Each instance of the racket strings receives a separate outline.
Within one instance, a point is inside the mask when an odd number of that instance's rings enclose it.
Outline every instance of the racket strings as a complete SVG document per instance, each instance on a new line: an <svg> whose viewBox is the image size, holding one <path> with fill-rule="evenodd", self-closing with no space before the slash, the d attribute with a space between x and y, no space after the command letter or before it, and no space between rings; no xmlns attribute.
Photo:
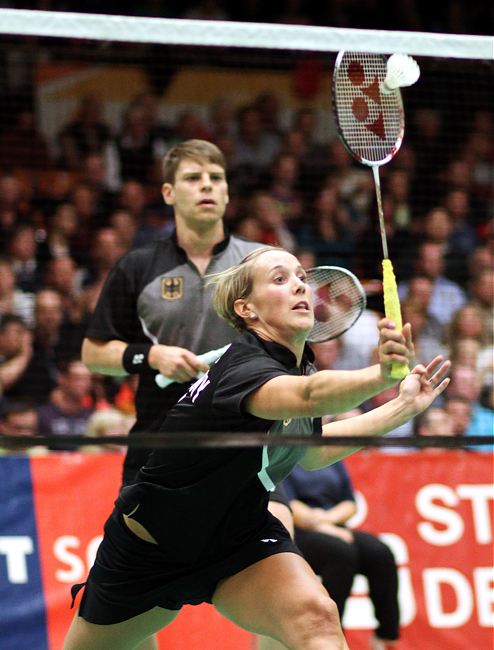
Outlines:
<svg viewBox="0 0 494 650"><path fill-rule="evenodd" d="M381 90L387 72L385 56L355 52L345 52L338 61L333 80L333 100L338 127L345 145L351 154L366 164L384 164L394 155L401 145L404 128L404 118L401 94L397 92L386 94Z"/></svg>
<svg viewBox="0 0 494 650"><path fill-rule="evenodd" d="M308 281L313 291L314 315L314 325L308 337L309 342L321 342L335 338L349 329L358 319L366 305L365 293L358 279L347 270L328 267L319 267L308 271Z"/></svg>

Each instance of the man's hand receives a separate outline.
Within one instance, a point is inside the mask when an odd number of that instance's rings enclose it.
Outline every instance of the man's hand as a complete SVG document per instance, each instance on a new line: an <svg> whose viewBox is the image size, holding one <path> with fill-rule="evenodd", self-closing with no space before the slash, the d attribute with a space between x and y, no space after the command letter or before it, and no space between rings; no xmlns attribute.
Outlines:
<svg viewBox="0 0 494 650"><path fill-rule="evenodd" d="M176 382L183 383L195 379L200 372L206 372L209 368L209 366L201 362L195 354L185 348L156 344L151 347L148 358L150 366L158 371L163 375L171 379Z"/></svg>

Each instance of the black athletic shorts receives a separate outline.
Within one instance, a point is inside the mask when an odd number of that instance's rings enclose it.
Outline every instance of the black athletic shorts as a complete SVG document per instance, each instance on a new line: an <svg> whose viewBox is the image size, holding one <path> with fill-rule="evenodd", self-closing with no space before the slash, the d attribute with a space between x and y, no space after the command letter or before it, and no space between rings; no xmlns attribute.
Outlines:
<svg viewBox="0 0 494 650"><path fill-rule="evenodd" d="M193 563L171 563L159 546L140 539L129 530L122 518L121 511L116 507L105 525L105 536L98 550L95 562L84 585L75 585L72 589L73 601L80 588L85 587L78 614L89 622L102 625L118 623L143 613L157 606L170 610L178 610L185 604L196 605L204 602L211 603L216 587L220 581L271 555L283 552L290 552L301 555L285 527L268 512L265 524L241 544L231 548L222 556L197 560Z"/></svg>

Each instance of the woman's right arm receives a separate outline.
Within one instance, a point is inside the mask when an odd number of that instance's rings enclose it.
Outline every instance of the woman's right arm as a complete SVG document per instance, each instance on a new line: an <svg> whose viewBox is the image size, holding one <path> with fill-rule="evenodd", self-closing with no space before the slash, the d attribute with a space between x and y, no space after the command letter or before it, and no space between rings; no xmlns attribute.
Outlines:
<svg viewBox="0 0 494 650"><path fill-rule="evenodd" d="M402 332L397 331L389 321L382 319L379 323L379 364L359 370L323 370L309 376L280 375L266 382L247 399L246 407L251 414L266 419L278 420L293 417L314 417L345 412L350 410L396 383L390 376L392 363L408 363L414 354L410 325L405 325Z"/></svg>

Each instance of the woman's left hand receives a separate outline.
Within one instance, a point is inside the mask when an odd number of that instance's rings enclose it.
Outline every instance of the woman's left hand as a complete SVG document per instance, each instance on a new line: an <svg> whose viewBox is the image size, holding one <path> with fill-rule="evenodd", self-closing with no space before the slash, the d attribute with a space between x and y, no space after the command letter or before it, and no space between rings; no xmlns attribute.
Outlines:
<svg viewBox="0 0 494 650"><path fill-rule="evenodd" d="M435 398L439 396L446 388L450 380L446 375L450 368L451 364L449 360L443 362L443 356L438 356L431 361L427 366L417 365L408 376L402 380L400 387L399 398L404 401L407 407L411 409L411 418L428 408Z"/></svg>

